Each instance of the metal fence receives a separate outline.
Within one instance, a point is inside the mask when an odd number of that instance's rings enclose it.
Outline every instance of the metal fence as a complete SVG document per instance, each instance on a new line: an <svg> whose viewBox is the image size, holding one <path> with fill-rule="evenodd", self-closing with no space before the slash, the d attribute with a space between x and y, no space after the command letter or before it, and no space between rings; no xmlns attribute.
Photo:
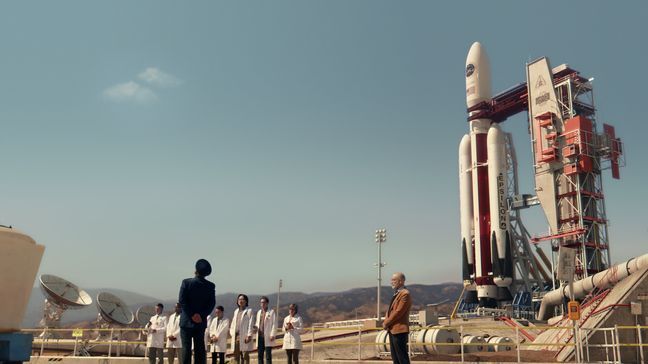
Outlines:
<svg viewBox="0 0 648 364"><path fill-rule="evenodd" d="M572 326L534 326L529 328L498 326L478 326L477 330L488 330L492 332L503 332L502 336L509 337L515 354L513 360L522 362L523 351L538 347L551 348L556 351L566 347L574 347L583 362L590 362L596 353L599 357L596 362L611 363L622 363L622 350L631 350L636 354L637 362L644 363L646 358L644 348L648 346L642 338L648 331L648 326L617 326L605 328L579 328L577 333L581 340L577 340L575 345L572 340L532 343L526 336L525 329L537 331L550 330L572 331ZM141 339L142 329L114 328L112 329L72 329L22 330L41 336L34 338L33 349L35 355L43 355L46 349L57 351L57 344L61 351L66 351L74 356L89 355L91 351L109 357L143 356L146 341ZM316 353L334 348L346 348L347 358L361 361L377 357L388 357L389 353L379 349L387 343L376 343L375 338L382 329L366 328L364 320L352 325L339 323L334 325L318 324L302 330L303 354L308 353L310 361L316 361ZM444 343L434 343L435 346L459 346L459 353L455 355L457 361L465 362L472 346L477 345L488 348L503 344L486 342L470 343L464 342L464 336L475 331L476 327L469 325L437 326L429 328L412 328L412 338L419 330L430 329L443 329L456 330L459 334L460 342ZM410 339L409 346L410 356L425 353L432 344L417 342ZM621 333L630 329L634 334L635 340L623 342ZM275 348L281 348L282 340L278 339ZM138 349L141 355L134 355ZM62 338L53 338L53 334ZM133 340L134 335L140 339ZM596 340L590 339L598 335Z"/></svg>

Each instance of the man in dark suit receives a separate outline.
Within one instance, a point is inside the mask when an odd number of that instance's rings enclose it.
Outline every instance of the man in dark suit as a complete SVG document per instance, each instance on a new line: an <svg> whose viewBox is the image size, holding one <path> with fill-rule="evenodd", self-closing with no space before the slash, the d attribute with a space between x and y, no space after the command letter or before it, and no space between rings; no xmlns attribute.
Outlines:
<svg viewBox="0 0 648 364"><path fill-rule="evenodd" d="M215 285L204 278L211 273L212 267L206 259L201 259L196 262L195 269L195 277L183 280L181 286L179 294L179 302L182 307L182 312L180 318L180 323L182 347L182 364L191 364L191 358L192 340L194 351L194 364L206 364L206 356L204 334L207 323L207 316L211 313L215 306Z"/></svg>
<svg viewBox="0 0 648 364"><path fill-rule="evenodd" d="M383 322L383 328L388 331L390 343L390 348L393 364L410 364L407 343L408 345L409 327L409 316L411 305L411 300L409 291L405 287L405 275L400 272L392 274L391 281L391 285L395 292L393 296L386 316Z"/></svg>

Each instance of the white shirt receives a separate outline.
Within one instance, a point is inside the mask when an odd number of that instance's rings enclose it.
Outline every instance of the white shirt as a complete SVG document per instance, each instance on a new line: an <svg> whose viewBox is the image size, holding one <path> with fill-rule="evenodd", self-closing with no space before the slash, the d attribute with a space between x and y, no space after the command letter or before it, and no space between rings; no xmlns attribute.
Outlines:
<svg viewBox="0 0 648 364"><path fill-rule="evenodd" d="M254 315L252 309L248 307L240 311L241 313L239 324L237 328L236 322L239 312L239 308L236 309L233 315L230 327L230 335L232 342L230 347L230 351L233 352L235 347L235 337L238 330L240 349L243 353L255 350L255 342L252 337L254 330ZM248 336L252 339L246 344L245 340Z"/></svg>
<svg viewBox="0 0 648 364"><path fill-rule="evenodd" d="M301 333L303 326L303 322L300 316L296 315L293 317L289 316L285 317L283 325L284 336L283 341L283 349L302 349L302 345L300 333ZM287 323L292 323L293 328L288 330L286 328Z"/></svg>
<svg viewBox="0 0 648 364"><path fill-rule="evenodd" d="M229 319L224 317L219 319L214 316L208 329L209 336L215 336L218 340L215 342L210 344L210 352L227 352L227 340L229 333L230 323Z"/></svg>
<svg viewBox="0 0 648 364"><path fill-rule="evenodd" d="M180 314L173 313L167 318L168 322L166 328L166 335L167 339L166 344L167 348L181 348L182 344L180 336L180 325L179 327L180 319ZM171 341L168 337L173 336L177 339L172 341Z"/></svg>
<svg viewBox="0 0 648 364"><path fill-rule="evenodd" d="M276 337L276 325L275 314L274 310L270 309L271 310L263 312L262 310L257 311L255 323L255 331L259 331L263 325L264 333L264 342L265 346L271 347L275 345L275 341L270 339ZM255 335L254 339L257 340L257 348L259 344L258 339L258 335Z"/></svg>
<svg viewBox="0 0 648 364"><path fill-rule="evenodd" d="M152 316L147 325L147 347L158 348L164 348L164 346L166 335L166 326L167 322L166 317L157 314Z"/></svg>

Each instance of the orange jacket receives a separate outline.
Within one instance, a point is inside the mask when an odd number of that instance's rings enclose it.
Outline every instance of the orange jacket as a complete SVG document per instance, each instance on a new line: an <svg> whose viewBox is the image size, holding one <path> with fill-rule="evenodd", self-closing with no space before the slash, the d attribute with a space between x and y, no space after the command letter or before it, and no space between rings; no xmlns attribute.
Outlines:
<svg viewBox="0 0 648 364"><path fill-rule="evenodd" d="M388 310L382 326L391 333L396 334L405 333L409 332L409 313L411 306L411 300L409 291L403 287L394 298Z"/></svg>

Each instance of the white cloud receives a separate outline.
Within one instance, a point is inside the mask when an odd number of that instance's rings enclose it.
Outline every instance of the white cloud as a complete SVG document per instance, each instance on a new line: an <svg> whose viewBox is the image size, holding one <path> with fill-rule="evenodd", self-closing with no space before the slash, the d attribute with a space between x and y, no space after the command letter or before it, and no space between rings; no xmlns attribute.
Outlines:
<svg viewBox="0 0 648 364"><path fill-rule="evenodd" d="M116 101L133 101L139 103L148 103L157 100L157 95L152 90L133 81L128 82L115 85L104 90L103 95L109 99Z"/></svg>
<svg viewBox="0 0 648 364"><path fill-rule="evenodd" d="M180 79L170 74L164 72L157 68L153 67L149 67L145 69L145 70L138 74L138 78L143 81L144 81L153 86L164 88L174 87L179 85L183 82Z"/></svg>

